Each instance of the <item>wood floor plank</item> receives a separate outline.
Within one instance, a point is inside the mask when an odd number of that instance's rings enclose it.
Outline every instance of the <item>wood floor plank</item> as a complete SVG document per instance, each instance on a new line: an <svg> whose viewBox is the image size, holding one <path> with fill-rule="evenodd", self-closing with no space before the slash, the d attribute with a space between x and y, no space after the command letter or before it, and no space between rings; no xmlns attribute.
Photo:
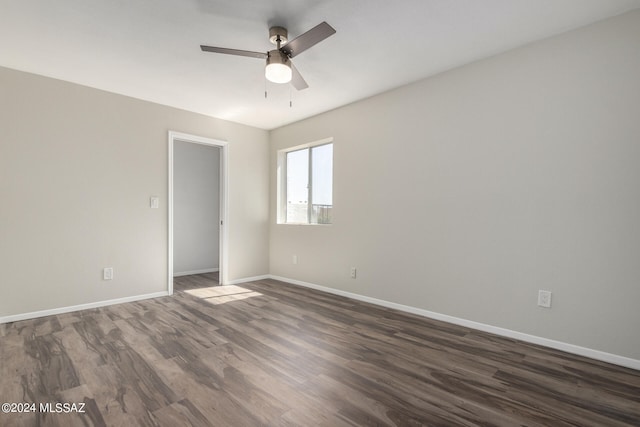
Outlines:
<svg viewBox="0 0 640 427"><path fill-rule="evenodd" d="M36 413L0 415L0 425L5 426L306 426L640 426L640 372L539 346L268 279L231 286L217 287L218 273L175 278L175 295L159 298L0 325L0 399L4 402L82 402L87 410L81 414Z"/></svg>
<svg viewBox="0 0 640 427"><path fill-rule="evenodd" d="M184 399L159 409L153 413L153 417L159 426L173 427L178 426L184 426L205 427L211 424L207 419L205 415L200 412L198 408L187 399Z"/></svg>

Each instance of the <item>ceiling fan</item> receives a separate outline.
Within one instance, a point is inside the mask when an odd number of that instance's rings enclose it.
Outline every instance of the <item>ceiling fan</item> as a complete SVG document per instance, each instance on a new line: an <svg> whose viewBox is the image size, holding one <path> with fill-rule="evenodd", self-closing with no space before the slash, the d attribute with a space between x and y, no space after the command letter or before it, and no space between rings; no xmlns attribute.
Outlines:
<svg viewBox="0 0 640 427"><path fill-rule="evenodd" d="M268 80L277 83L286 83L290 82L297 90L307 89L308 85L290 60L335 33L335 29L325 22L323 22L294 39L288 42L288 32L286 28L278 26L271 27L269 30L269 39L272 44L276 45L276 49L265 52L267 53L200 45L202 51L266 59L265 75Z"/></svg>

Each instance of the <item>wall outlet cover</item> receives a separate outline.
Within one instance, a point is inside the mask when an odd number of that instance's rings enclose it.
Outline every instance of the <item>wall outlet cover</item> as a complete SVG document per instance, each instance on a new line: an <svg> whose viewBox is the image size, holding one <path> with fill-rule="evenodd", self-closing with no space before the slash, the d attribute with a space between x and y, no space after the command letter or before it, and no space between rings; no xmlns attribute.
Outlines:
<svg viewBox="0 0 640 427"><path fill-rule="evenodd" d="M113 278L113 269L112 267L108 267L103 269L103 280L112 280Z"/></svg>
<svg viewBox="0 0 640 427"><path fill-rule="evenodd" d="M551 306L552 293L549 291L543 290L539 290L538 295L538 306L546 308L550 308Z"/></svg>

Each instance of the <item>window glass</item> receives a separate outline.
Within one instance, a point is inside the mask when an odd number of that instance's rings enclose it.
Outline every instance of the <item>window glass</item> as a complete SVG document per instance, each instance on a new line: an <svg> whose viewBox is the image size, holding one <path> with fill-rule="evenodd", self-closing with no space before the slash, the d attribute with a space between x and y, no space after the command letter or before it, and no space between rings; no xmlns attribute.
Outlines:
<svg viewBox="0 0 640 427"><path fill-rule="evenodd" d="M286 223L305 224L330 224L333 204L333 143L326 143L288 151L282 151L279 162L284 161L284 176L279 178L279 183L279 201L284 193L284 204L278 204L278 219Z"/></svg>
<svg viewBox="0 0 640 427"><path fill-rule="evenodd" d="M311 168L312 172L312 206L310 222L315 223L326 224L331 223L332 195L333 157L333 146L331 143L311 148L311 154L312 164Z"/></svg>
<svg viewBox="0 0 640 427"><path fill-rule="evenodd" d="M304 223L308 222L308 202L309 190L308 186L309 176L309 149L294 151L287 153L286 165L287 165L286 175L287 179L286 201L287 205L286 212L286 222L291 223Z"/></svg>

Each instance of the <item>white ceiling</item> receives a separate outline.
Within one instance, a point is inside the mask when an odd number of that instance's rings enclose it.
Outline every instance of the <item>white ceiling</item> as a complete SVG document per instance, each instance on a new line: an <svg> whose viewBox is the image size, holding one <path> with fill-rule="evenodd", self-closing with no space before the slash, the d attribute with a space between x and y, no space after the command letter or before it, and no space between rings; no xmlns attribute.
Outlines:
<svg viewBox="0 0 640 427"><path fill-rule="evenodd" d="M640 7L639 0L201 0L0 0L0 65L47 76L266 129L272 129L500 52ZM278 25L288 28L291 39L313 27L324 20L336 29L337 33L294 59L294 63L311 87L299 92L287 85L267 84L269 95L265 100L264 62L258 59L200 52L199 44L265 52L273 47L268 41L268 27ZM294 107L288 107L291 95Z"/></svg>

